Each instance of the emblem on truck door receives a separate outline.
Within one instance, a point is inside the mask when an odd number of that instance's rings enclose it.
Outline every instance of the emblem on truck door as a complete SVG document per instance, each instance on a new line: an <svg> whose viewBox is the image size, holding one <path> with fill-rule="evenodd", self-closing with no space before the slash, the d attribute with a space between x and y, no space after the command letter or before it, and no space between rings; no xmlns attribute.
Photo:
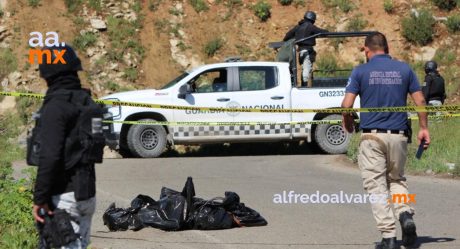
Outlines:
<svg viewBox="0 0 460 249"><path fill-rule="evenodd" d="M241 108L241 106L238 102L234 101L229 102L226 106L228 108ZM240 112L227 112L228 115L234 117L238 115L239 115Z"/></svg>

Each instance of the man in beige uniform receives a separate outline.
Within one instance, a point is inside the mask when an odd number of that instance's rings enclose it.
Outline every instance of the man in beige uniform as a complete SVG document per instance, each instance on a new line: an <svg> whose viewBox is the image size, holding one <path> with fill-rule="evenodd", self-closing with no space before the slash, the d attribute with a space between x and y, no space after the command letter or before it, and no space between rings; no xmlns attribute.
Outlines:
<svg viewBox="0 0 460 249"><path fill-rule="evenodd" d="M413 219L414 210L406 202L399 202L391 203L391 195L402 195L407 197L409 193L404 172L407 155L407 149L409 130L407 114L403 112L374 112L360 114L360 128L362 132L358 161L362 176L364 189L370 194L388 196L390 201L372 203L372 209L378 228L382 234L381 249L388 249L399 248L396 243L396 222L395 215L399 219L402 229L402 237L403 245L408 246L414 245L417 239L415 223ZM387 41L384 35L380 33L370 34L366 39L364 49L368 62L355 68L350 76L342 106L344 108L349 108L353 106L356 96L360 96L361 108L406 106L409 93L417 106L425 106L425 101L417 77L411 68L405 63L394 60L387 54L389 50ZM431 141L427 125L427 113L419 113L420 130L417 137L419 143L424 139L426 149ZM353 117L349 114L343 113L343 126L350 134L354 130Z"/></svg>

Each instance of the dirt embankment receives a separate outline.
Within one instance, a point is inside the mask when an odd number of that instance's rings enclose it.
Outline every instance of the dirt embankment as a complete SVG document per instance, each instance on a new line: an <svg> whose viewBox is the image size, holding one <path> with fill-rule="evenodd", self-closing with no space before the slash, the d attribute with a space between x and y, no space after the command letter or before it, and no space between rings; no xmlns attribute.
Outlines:
<svg viewBox="0 0 460 249"><path fill-rule="evenodd" d="M361 18L367 22L364 29L381 31L388 36L392 55L397 58L406 59L422 58L430 60L437 48L455 47L460 39L448 33L444 24L437 22L436 33L433 42L427 46L421 47L407 43L401 34L401 20L410 13L412 8L424 7L419 1L393 0L394 8L392 13L385 12L382 1L365 1L351 0L354 7L346 13L338 8L326 7L321 0L305 1L306 6L283 6L276 0L267 0L271 5L271 17L265 22L261 22L254 14L252 7L256 1L243 0L241 4L228 4L235 1L205 1L209 8L207 11L197 12L187 0L167 1L151 0L153 1L140 1L141 5L142 27L135 33L145 51L142 61L134 70L138 73L138 79L132 81L131 86L138 88L160 87L183 71L200 64L223 61L226 57L238 55L247 60L273 60L274 52L268 48L268 42L280 41L288 30L300 20L306 10L315 10L318 15L317 25L332 31L345 31L348 24L357 18ZM38 77L37 72L29 69L26 63L28 48L27 43L30 31L57 31L62 41L72 41L82 28L77 26L75 20L81 17L81 12L69 13L63 0L41 0L39 7L31 8L26 0L8 1L7 11L11 13L10 29L14 39L11 46L19 61L18 70L35 77L26 90L41 92L44 88L44 83ZM318 60L322 56L337 55L339 61L355 64L363 60L363 55L358 49L362 44L362 39L352 38L333 45L332 41L318 40ZM214 40L221 40L221 48L209 57L205 52L205 45ZM435 7L429 6L435 16L444 17L459 11L457 10L450 12L441 11ZM79 51L86 69L93 67L85 51ZM104 7L101 11L95 12L105 20L108 8ZM86 86L91 87L89 77L82 77ZM101 95L108 91L103 85L99 90ZM106 42L110 41L106 33L100 32ZM452 50L458 57L460 50L457 48ZM103 69L102 73L109 74L114 73ZM129 0L131 6L137 1ZM160 3L153 7L151 3ZM460 63L458 59L454 63Z"/></svg>

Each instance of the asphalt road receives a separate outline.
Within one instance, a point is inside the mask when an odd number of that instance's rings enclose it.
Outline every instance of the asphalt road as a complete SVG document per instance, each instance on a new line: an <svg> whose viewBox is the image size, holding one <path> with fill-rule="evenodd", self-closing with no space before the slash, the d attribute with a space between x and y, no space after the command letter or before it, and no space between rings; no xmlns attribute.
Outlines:
<svg viewBox="0 0 460 249"><path fill-rule="evenodd" d="M286 156L251 156L179 158L105 160L104 164L97 166L97 211L93 219L92 234L92 247L97 249L108 248L140 249L145 248L203 249L258 248L270 249L279 248L344 249L375 248L375 244L380 241L380 235L376 228L369 204L274 204L274 194L292 190L298 193L312 194L318 191L322 193L363 193L359 171L344 161L342 157L321 155L288 155ZM111 202L116 202L117 206L126 207L137 194L148 194L157 200L162 185L181 191L188 175L193 177L197 197L210 198L223 195L228 190L237 192L245 204L260 212L267 220L269 224L263 227L242 228L214 231L195 231L165 232L152 228L145 228L140 231L109 232L102 222L102 214ZM421 248L460 248L460 181L417 176L408 176L411 191L416 194L416 214L415 218ZM397 239L401 239L399 230Z"/></svg>

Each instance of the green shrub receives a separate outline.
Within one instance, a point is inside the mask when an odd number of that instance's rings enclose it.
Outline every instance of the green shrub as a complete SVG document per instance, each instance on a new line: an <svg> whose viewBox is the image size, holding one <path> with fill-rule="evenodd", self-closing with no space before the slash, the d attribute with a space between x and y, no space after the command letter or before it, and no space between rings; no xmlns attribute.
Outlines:
<svg viewBox="0 0 460 249"><path fill-rule="evenodd" d="M11 162L18 159L24 158L24 151L19 148L16 143L12 143L8 140L16 138L20 132L21 122L17 116L9 115L4 116L0 116L0 147L5 149L0 150L0 248L15 248L28 249L37 248L37 235L32 215L31 216L33 183L35 178L32 174L28 181L24 179L18 180L13 180L12 173Z"/></svg>
<svg viewBox="0 0 460 249"><path fill-rule="evenodd" d="M16 58L11 49L7 48L0 48L0 79L2 79L5 77L10 73L17 70L18 63Z"/></svg>
<svg viewBox="0 0 460 249"><path fill-rule="evenodd" d="M252 7L255 15L262 21L264 21L268 20L269 17L270 19L271 14L271 10L272 6L264 0L260 0Z"/></svg>
<svg viewBox="0 0 460 249"><path fill-rule="evenodd" d="M83 29L85 24L85 20L81 17L75 17L73 20L74 24L80 29Z"/></svg>
<svg viewBox="0 0 460 249"><path fill-rule="evenodd" d="M390 13L392 13L394 9L394 5L392 0L385 0L383 4L385 12Z"/></svg>
<svg viewBox="0 0 460 249"><path fill-rule="evenodd" d="M7 175L4 179L0 179L0 211L1 209L0 224L1 228L0 235L0 248L36 248L37 244L38 238L31 213L33 189L32 191L32 181L23 179L18 181L12 179L11 175Z"/></svg>
<svg viewBox="0 0 460 249"><path fill-rule="evenodd" d="M74 47L78 49L83 50L95 44L97 40L97 36L94 33L88 32L82 35L80 34L75 37L73 43Z"/></svg>
<svg viewBox="0 0 460 249"><path fill-rule="evenodd" d="M125 50L127 46L129 39L135 36L135 27L132 22L122 19L116 18L110 15L107 19L107 32L113 48L117 50Z"/></svg>
<svg viewBox="0 0 460 249"><path fill-rule="evenodd" d="M127 44L126 45L127 48L131 48L133 52L141 57L144 57L145 53L145 50L141 43L135 40L128 40Z"/></svg>
<svg viewBox="0 0 460 249"><path fill-rule="evenodd" d="M189 0L190 3L194 9L197 13L204 11L207 11L209 8L205 1L203 0Z"/></svg>
<svg viewBox="0 0 460 249"><path fill-rule="evenodd" d="M430 136L432 141L436 141L437 146L432 146L427 150L424 153L421 159L417 160L415 156L418 146L416 142L408 145L408 153L407 170L414 171L423 172L430 168L434 173L452 172L445 163L454 163L459 166L460 161L458 156L460 153L460 147L457 139L460 135L460 120L456 118L451 118L440 121L442 122L430 122ZM414 132L413 138L414 140L419 129L418 121L413 121L412 125Z"/></svg>
<svg viewBox="0 0 460 249"><path fill-rule="evenodd" d="M138 72L136 68L126 68L124 71L125 75L124 76L127 80L131 81L135 81L138 77Z"/></svg>
<svg viewBox="0 0 460 249"><path fill-rule="evenodd" d="M338 7L339 9L345 13L347 13L354 9L355 7L351 1L349 0L322 0L323 5L327 7L328 8L334 8Z"/></svg>
<svg viewBox="0 0 460 249"><path fill-rule="evenodd" d="M435 6L436 5L439 8L445 10L450 10L454 9L457 5L457 1L455 0L431 0Z"/></svg>
<svg viewBox="0 0 460 249"><path fill-rule="evenodd" d="M121 61L119 60L123 59L123 51L119 51L115 49L110 49L112 50L108 50L107 54L107 58L111 61Z"/></svg>
<svg viewBox="0 0 460 249"><path fill-rule="evenodd" d="M28 5L32 7L38 7L40 3L40 0L28 0Z"/></svg>
<svg viewBox="0 0 460 249"><path fill-rule="evenodd" d="M0 17L3 17L4 16L4 12L1 6L0 7Z"/></svg>
<svg viewBox="0 0 460 249"><path fill-rule="evenodd" d="M214 55L217 51L223 47L224 43L223 39L219 38L215 38L207 42L205 46L204 47L204 53L209 57L214 56Z"/></svg>
<svg viewBox="0 0 460 249"><path fill-rule="evenodd" d="M437 62L441 68L442 66L441 73L445 80L446 84L446 92L448 96L455 94L459 90L460 84L458 81L458 73L460 70L459 66L455 63L458 61L456 52L447 46L437 49L436 53L433 60Z"/></svg>
<svg viewBox="0 0 460 249"><path fill-rule="evenodd" d="M352 69L353 65L352 65L348 63L343 63L339 62L339 61L334 53L330 52L326 52L326 53L321 54L318 58L316 63L317 67L314 77L344 77L349 76L350 73Z"/></svg>
<svg viewBox="0 0 460 249"><path fill-rule="evenodd" d="M66 6L69 12L74 12L81 4L82 6L83 0L64 0Z"/></svg>
<svg viewBox="0 0 460 249"><path fill-rule="evenodd" d="M107 81L104 85L106 89L107 89L113 92L118 92L120 89L120 85L113 81Z"/></svg>
<svg viewBox="0 0 460 249"><path fill-rule="evenodd" d="M182 51L184 51L191 48L193 47L187 45L182 41L180 41L176 46Z"/></svg>
<svg viewBox="0 0 460 249"><path fill-rule="evenodd" d="M88 3L89 7L95 10L100 11L102 7L102 3L101 0L88 0Z"/></svg>
<svg viewBox="0 0 460 249"><path fill-rule="evenodd" d="M305 7L306 5L305 0L294 0L293 3L296 8L301 7Z"/></svg>
<svg viewBox="0 0 460 249"><path fill-rule="evenodd" d="M366 27L368 23L362 16L363 15L357 14L359 15L356 15L350 19L346 27L346 30L351 32L354 31L361 31Z"/></svg>
<svg viewBox="0 0 460 249"><path fill-rule="evenodd" d="M455 15L449 16L447 20L446 24L448 28L449 32L454 33L460 31L460 15L456 14Z"/></svg>
<svg viewBox="0 0 460 249"><path fill-rule="evenodd" d="M335 71L339 69L339 65L337 59L335 55L331 53L326 53L318 57L316 64L318 73L315 74L315 76L330 76L334 75Z"/></svg>
<svg viewBox="0 0 460 249"><path fill-rule="evenodd" d="M432 41L432 36L433 38L435 20L432 15L430 11L426 10L420 10L418 17L414 14L412 14L408 17L404 18L402 22L402 34L406 39L407 41L421 45L425 45Z"/></svg>
<svg viewBox="0 0 460 249"><path fill-rule="evenodd" d="M183 26L179 23L177 23L173 25L169 28L171 29L168 31L176 37L179 38L181 38L181 36L180 32L179 32L182 27Z"/></svg>
<svg viewBox="0 0 460 249"><path fill-rule="evenodd" d="M278 1L280 4L285 6L286 5L290 5L292 2L292 0L278 0Z"/></svg>
<svg viewBox="0 0 460 249"><path fill-rule="evenodd" d="M133 3L131 8L137 13L140 13L142 9L141 2L142 1L134 1L134 3Z"/></svg>
<svg viewBox="0 0 460 249"><path fill-rule="evenodd" d="M440 49L437 49L434 58L433 56L433 60L437 62L440 66L447 66L451 64L455 63L457 55L456 57L455 49L454 52L452 49L448 48L439 48Z"/></svg>
<svg viewBox="0 0 460 249"><path fill-rule="evenodd" d="M351 1L347 0L338 0L338 5L339 9L343 11L345 13L347 13L354 9L354 6Z"/></svg>

